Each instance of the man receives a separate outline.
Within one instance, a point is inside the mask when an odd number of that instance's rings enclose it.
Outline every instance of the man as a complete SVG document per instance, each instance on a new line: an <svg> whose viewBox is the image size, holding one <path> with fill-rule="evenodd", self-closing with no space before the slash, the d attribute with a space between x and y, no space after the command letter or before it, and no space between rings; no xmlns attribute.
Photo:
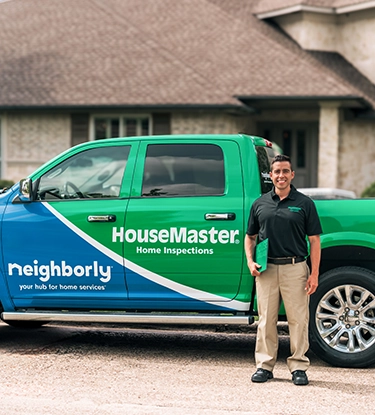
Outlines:
<svg viewBox="0 0 375 415"><path fill-rule="evenodd" d="M283 155L278 155L272 160L270 176L274 185L273 189L256 200L251 209L245 241L245 251L250 272L255 277L257 294L259 320L255 353L257 370L252 377L252 382L265 382L273 377L273 369L276 362L278 346L277 320L281 299L283 299L289 328L291 356L286 360L295 385L308 385L308 379L306 374L310 361L305 355L308 349L309 296L317 290L320 260L320 242L321 226L314 203L310 198L297 191L291 183L294 177L290 157ZM254 256L256 243L268 239L268 254L267 269L262 272ZM306 262L308 251L306 235L309 241L310 247L311 273Z"/></svg>

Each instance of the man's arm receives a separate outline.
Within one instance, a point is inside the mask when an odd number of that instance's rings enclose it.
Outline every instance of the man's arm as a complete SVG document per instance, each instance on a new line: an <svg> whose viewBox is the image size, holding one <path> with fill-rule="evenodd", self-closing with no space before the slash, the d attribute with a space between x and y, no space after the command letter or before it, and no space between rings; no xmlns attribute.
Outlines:
<svg viewBox="0 0 375 415"><path fill-rule="evenodd" d="M316 290L318 286L319 270L321 256L320 235L315 235L311 236L308 236L310 247L311 273L306 283L305 291L306 290L308 295L313 294Z"/></svg>
<svg viewBox="0 0 375 415"><path fill-rule="evenodd" d="M255 262L254 261L253 257L255 249L256 243L257 235L250 235L246 234L244 244L246 257L247 259L247 264L250 271L251 275L255 276L259 276L261 274L258 270L261 266Z"/></svg>

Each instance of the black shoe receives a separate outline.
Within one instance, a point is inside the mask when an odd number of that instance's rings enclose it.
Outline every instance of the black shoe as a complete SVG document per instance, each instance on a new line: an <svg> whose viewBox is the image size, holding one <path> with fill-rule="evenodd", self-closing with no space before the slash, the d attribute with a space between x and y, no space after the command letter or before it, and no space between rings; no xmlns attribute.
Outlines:
<svg viewBox="0 0 375 415"><path fill-rule="evenodd" d="M273 379L273 375L272 372L261 368L258 368L254 374L252 375L251 380L253 382L259 383L263 383L269 380L269 379Z"/></svg>
<svg viewBox="0 0 375 415"><path fill-rule="evenodd" d="M306 385L309 383L308 378L305 371L300 370L296 370L292 372L292 379L294 384L297 385Z"/></svg>

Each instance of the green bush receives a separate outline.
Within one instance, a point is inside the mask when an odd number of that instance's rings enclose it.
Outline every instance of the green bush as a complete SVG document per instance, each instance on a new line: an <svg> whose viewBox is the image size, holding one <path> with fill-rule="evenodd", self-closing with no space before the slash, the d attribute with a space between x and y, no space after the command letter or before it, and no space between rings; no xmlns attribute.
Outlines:
<svg viewBox="0 0 375 415"><path fill-rule="evenodd" d="M0 179L0 190L6 188L11 188L9 187L13 186L14 182L10 180L2 179Z"/></svg>
<svg viewBox="0 0 375 415"><path fill-rule="evenodd" d="M363 198L370 197L375 197L375 182L369 186L362 192L361 197L365 197Z"/></svg>

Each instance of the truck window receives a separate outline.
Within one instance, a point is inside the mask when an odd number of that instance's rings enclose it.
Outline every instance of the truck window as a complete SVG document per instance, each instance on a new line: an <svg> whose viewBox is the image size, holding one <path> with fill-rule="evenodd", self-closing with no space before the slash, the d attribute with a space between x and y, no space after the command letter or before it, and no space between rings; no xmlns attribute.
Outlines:
<svg viewBox="0 0 375 415"><path fill-rule="evenodd" d="M149 145L147 149L143 179L142 192L142 196L147 197L162 196L160 197L183 196L188 196L223 195L225 186L224 159L222 150L218 145L204 144L174 144L164 145Z"/></svg>
<svg viewBox="0 0 375 415"><path fill-rule="evenodd" d="M117 198L120 193L121 185L124 172L130 149L130 146L116 146L112 147L103 147L87 150L73 156L53 168L42 176L39 180L37 192L37 198L40 200L55 200L103 198Z"/></svg>
<svg viewBox="0 0 375 415"><path fill-rule="evenodd" d="M270 148L263 147L257 146L256 149L260 176L261 190L262 194L269 192L273 188L273 184L269 174L271 169L270 166L271 161L274 156L274 151Z"/></svg>

